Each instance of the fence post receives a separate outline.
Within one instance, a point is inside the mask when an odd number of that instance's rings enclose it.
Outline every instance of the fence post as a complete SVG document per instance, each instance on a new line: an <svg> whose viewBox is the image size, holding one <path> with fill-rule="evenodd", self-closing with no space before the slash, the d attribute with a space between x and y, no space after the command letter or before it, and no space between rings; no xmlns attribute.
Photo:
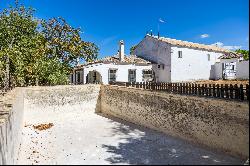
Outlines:
<svg viewBox="0 0 250 166"><path fill-rule="evenodd" d="M243 86L244 85L240 84L240 92L239 90L240 94L240 100L244 100L244 93Z"/></svg>
<svg viewBox="0 0 250 166"><path fill-rule="evenodd" d="M231 83L229 88L230 92L230 99L233 99L234 97L234 92L233 94L234 89L232 84Z"/></svg>
<svg viewBox="0 0 250 166"><path fill-rule="evenodd" d="M221 98L224 98L224 87L222 83L221 86Z"/></svg>
<svg viewBox="0 0 250 166"><path fill-rule="evenodd" d="M239 89L237 84L234 85L235 95L235 99L239 99Z"/></svg>
<svg viewBox="0 0 250 166"><path fill-rule="evenodd" d="M197 95L198 95L197 90L197 84L195 82L194 87L195 85L194 90L194 94Z"/></svg>
<svg viewBox="0 0 250 166"><path fill-rule="evenodd" d="M180 94L182 94L182 83L179 83L179 87L178 92Z"/></svg>
<svg viewBox="0 0 250 166"><path fill-rule="evenodd" d="M220 88L218 83L216 86L216 90L217 94L216 97L219 98L220 98Z"/></svg>
<svg viewBox="0 0 250 166"><path fill-rule="evenodd" d="M190 89L190 94L193 95L193 83L191 83L190 86L191 86Z"/></svg>
<svg viewBox="0 0 250 166"><path fill-rule="evenodd" d="M216 97L215 88L215 84L213 84L213 97Z"/></svg>
<svg viewBox="0 0 250 166"><path fill-rule="evenodd" d="M185 94L185 83L182 83L182 94Z"/></svg>
<svg viewBox="0 0 250 166"><path fill-rule="evenodd" d="M225 84L225 96L228 100L229 96L229 94L228 89L229 91L228 86L228 84Z"/></svg>
<svg viewBox="0 0 250 166"><path fill-rule="evenodd" d="M204 84L202 84L201 91L201 95L204 96Z"/></svg>
<svg viewBox="0 0 250 166"><path fill-rule="evenodd" d="M187 96L188 92L188 83L186 83L186 93L185 93Z"/></svg>
<svg viewBox="0 0 250 166"><path fill-rule="evenodd" d="M246 88L246 97L249 102L249 85L247 83Z"/></svg>
<svg viewBox="0 0 250 166"><path fill-rule="evenodd" d="M167 86L167 92L170 92L170 83L168 81Z"/></svg>
<svg viewBox="0 0 250 166"><path fill-rule="evenodd" d="M205 85L205 92L207 98L208 96L208 88L206 83Z"/></svg>
<svg viewBox="0 0 250 166"><path fill-rule="evenodd" d="M211 84L209 84L208 89L208 96L211 97Z"/></svg>
<svg viewBox="0 0 250 166"><path fill-rule="evenodd" d="M198 86L198 95L201 95L201 88L199 83Z"/></svg>

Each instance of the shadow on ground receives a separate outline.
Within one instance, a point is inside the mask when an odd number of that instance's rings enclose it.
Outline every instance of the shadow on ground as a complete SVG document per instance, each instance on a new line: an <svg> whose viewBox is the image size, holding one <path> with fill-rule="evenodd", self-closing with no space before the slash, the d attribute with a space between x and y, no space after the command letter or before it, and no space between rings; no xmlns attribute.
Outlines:
<svg viewBox="0 0 250 166"><path fill-rule="evenodd" d="M160 164L200 164L237 164L241 164L245 163L242 160L229 156L211 151L191 144L183 140L166 135L162 133L127 122L123 120L105 115L99 113L98 115L102 116L109 119L111 123L118 122L112 129L113 131L110 137L117 135L121 135L121 137L118 146L103 144L102 146L107 152L111 153L111 157L104 159L112 164L149 164L153 165Z"/></svg>

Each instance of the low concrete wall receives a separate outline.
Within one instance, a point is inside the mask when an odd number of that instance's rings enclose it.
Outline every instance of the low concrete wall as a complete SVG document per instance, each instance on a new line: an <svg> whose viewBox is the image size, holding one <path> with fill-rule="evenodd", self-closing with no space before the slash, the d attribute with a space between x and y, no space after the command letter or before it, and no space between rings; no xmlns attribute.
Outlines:
<svg viewBox="0 0 250 166"><path fill-rule="evenodd" d="M203 98L191 96L184 96L159 92L152 92L143 90L112 86L102 86L101 89L97 107L98 108L97 112L101 112L107 114L138 124L163 132L170 135L178 137L221 151L244 158L248 158L249 154L249 104L247 103Z"/></svg>
<svg viewBox="0 0 250 166"><path fill-rule="evenodd" d="M23 119L23 93L21 88L16 88L4 96L1 96L0 111L0 165L12 164L16 164L14 162L16 158L21 141L21 130Z"/></svg>

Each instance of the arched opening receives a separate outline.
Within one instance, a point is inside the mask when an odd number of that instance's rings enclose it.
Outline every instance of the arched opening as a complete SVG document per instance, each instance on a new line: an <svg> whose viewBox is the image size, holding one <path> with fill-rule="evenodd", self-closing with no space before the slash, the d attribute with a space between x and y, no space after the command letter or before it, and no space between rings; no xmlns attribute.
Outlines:
<svg viewBox="0 0 250 166"><path fill-rule="evenodd" d="M102 77L100 73L94 70L95 71L91 71L87 74L86 79L86 83L94 84L97 83L102 83Z"/></svg>

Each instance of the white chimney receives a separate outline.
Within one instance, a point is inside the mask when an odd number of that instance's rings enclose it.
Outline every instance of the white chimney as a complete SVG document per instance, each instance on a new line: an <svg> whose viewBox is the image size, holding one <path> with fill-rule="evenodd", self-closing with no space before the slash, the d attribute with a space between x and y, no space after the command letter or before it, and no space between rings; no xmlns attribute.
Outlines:
<svg viewBox="0 0 250 166"><path fill-rule="evenodd" d="M119 59L120 61L124 61L124 55L125 57L124 50L124 42L122 39L119 43Z"/></svg>

